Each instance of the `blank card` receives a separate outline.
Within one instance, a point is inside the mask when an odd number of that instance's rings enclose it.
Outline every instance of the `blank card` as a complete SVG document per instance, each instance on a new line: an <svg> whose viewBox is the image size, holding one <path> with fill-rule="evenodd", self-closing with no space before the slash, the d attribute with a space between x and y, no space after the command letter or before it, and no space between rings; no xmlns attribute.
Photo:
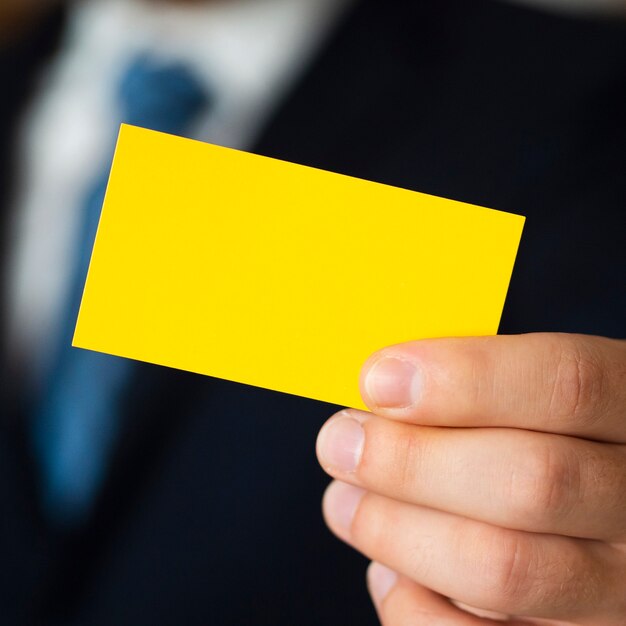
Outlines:
<svg viewBox="0 0 626 626"><path fill-rule="evenodd" d="M496 334L525 218L514 215L129 126L122 125L74 337L74 346L363 409L358 387L359 370L368 356L386 345L429 337Z"/></svg>

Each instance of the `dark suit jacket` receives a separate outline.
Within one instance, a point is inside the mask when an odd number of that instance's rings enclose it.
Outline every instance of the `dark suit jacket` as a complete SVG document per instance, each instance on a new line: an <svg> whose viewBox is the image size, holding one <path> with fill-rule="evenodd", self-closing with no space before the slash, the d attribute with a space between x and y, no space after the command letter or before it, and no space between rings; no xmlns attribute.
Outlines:
<svg viewBox="0 0 626 626"><path fill-rule="evenodd" d="M623 336L626 317L624 218L626 203L626 31L623 25L565 19L489 0L363 0L351 11L271 121L255 148L258 153L529 216L502 324L501 332L556 330ZM334 408L315 402L142 364L127 403L124 436L93 522L81 531L62 537L47 529L37 512L23 419L8 397L4 400L0 450L1 548L0 611L12 623L115 624L375 624L363 580L365 561L331 537L320 518L320 497L327 480L314 460L315 433ZM61 24L53 21L36 35L5 52L0 67L3 89L2 147L7 147L31 77ZM4 374L3 390L17 388ZM2 173L9 171L5 148Z"/></svg>

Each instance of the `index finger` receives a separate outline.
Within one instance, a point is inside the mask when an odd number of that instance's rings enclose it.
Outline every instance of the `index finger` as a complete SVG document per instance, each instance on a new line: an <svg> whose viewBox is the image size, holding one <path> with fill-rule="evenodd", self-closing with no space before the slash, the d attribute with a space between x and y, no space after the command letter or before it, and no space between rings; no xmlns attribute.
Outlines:
<svg viewBox="0 0 626 626"><path fill-rule="evenodd" d="M373 355L364 366L361 377L361 391L364 401L373 412L381 416L423 425L462 427L512 427L617 442L626 442L626 341L590 336L553 333L536 333L523 335L470 338L431 339L390 346Z"/></svg>

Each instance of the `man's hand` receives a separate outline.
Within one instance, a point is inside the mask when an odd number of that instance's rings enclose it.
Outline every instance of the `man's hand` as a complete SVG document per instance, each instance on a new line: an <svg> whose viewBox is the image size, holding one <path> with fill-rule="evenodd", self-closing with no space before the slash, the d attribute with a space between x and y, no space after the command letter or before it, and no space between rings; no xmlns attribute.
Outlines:
<svg viewBox="0 0 626 626"><path fill-rule="evenodd" d="M511 624L573 624L607 626L626 625L626 341L555 333L481 338L428 340L386 348L372 357L363 369L361 392L372 413L346 409L330 419L320 432L317 447L320 463L335 479L324 496L324 516L333 533L376 562L369 569L369 588L384 626L435 625L475 626L494 623L477 609L497 612Z"/></svg>

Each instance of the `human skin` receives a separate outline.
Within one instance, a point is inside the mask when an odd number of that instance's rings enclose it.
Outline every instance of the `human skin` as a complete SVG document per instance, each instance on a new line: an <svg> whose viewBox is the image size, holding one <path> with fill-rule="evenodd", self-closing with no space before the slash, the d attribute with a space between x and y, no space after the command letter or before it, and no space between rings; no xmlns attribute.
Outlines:
<svg viewBox="0 0 626 626"><path fill-rule="evenodd" d="M371 413L347 409L332 417L320 431L316 449L322 467L335 479L324 495L323 510L327 524L336 535L374 561L368 572L368 586L383 626L434 625L476 626L494 623L472 606L513 624L616 626L626 624L626 341L587 336L545 333L511 336L426 340L389 347L371 357L363 368L360 390Z"/></svg>

